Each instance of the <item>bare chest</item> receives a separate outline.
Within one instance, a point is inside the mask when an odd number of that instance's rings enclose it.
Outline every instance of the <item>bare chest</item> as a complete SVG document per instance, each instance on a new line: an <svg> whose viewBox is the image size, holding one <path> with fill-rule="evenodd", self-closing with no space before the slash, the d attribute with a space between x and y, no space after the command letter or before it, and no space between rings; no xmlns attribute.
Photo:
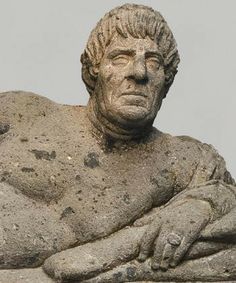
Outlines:
<svg viewBox="0 0 236 283"><path fill-rule="evenodd" d="M77 144L73 139L53 141L41 137L28 143L24 142L10 141L5 148L2 160L2 179L32 198L44 200L56 209L59 219L69 224L83 242L91 238L106 235L132 222L154 206L162 204L169 200L173 194L173 188L174 176L169 167L168 161L163 160L164 156L160 155L161 162L156 161L158 157L146 149L135 148L126 150L117 150L105 153L94 141L89 144L82 140Z"/></svg>

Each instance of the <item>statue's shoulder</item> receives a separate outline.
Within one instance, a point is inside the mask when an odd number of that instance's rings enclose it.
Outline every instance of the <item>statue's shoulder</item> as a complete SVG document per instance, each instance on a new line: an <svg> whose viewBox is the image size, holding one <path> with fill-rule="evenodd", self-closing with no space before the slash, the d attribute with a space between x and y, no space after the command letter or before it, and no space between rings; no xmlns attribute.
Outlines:
<svg viewBox="0 0 236 283"><path fill-rule="evenodd" d="M181 136L175 136L174 138L177 140L181 147L182 147L185 149L187 148L185 147L192 149L199 150L201 154L201 156L211 155L215 157L213 158L221 158L218 152L215 148L215 147L210 144L203 142L195 138L189 136L183 135Z"/></svg>
<svg viewBox="0 0 236 283"><path fill-rule="evenodd" d="M53 112L59 108L59 104L56 103L47 98L30 92L20 91L10 91L8 92L0 93L0 119L5 120L9 122L14 122L20 121L22 122L36 119L38 117L43 115L47 115Z"/></svg>
<svg viewBox="0 0 236 283"><path fill-rule="evenodd" d="M173 138L176 143L182 148L183 146L184 150L186 147L189 148L196 150L198 150L202 151L202 150L206 144L197 139L190 136L185 135L181 135L179 136L174 136Z"/></svg>
<svg viewBox="0 0 236 283"><path fill-rule="evenodd" d="M214 158L218 158L219 154L215 148L211 145L203 142L195 138L186 135L174 136L168 135L170 142L169 142L171 146L176 152L180 152L181 153L195 156L197 158L202 158L208 155L214 156Z"/></svg>
<svg viewBox="0 0 236 283"><path fill-rule="evenodd" d="M218 153L215 148L211 145L204 143L197 139L186 135L174 136L170 134L164 133L163 132L161 136L162 140L162 143L165 144L166 148L171 152L180 158L183 156L188 156L188 158L194 159L198 159L204 156L208 153L211 154L218 155Z"/></svg>
<svg viewBox="0 0 236 283"><path fill-rule="evenodd" d="M160 130L155 129L154 134L155 139L157 143L161 143L167 146L168 147L172 150L181 151L187 149L185 148L198 149L196 148L201 149L204 144L200 141L192 137L184 135L178 136L174 136L170 134L162 132L158 131Z"/></svg>
<svg viewBox="0 0 236 283"><path fill-rule="evenodd" d="M210 144L208 144L197 139L186 135L181 135L175 136L168 133L161 132L155 128L154 129L152 139L156 145L156 147L160 147L160 145L167 150L173 153L178 156L185 155L191 156L195 158L201 158L210 155L214 156L214 158L221 158L217 150Z"/></svg>
<svg viewBox="0 0 236 283"><path fill-rule="evenodd" d="M216 148L210 144L205 143L198 140L194 138L187 136L177 136L169 137L172 150L177 158L184 166L187 161L190 161L196 164L194 177L191 183L203 183L206 181L213 179L222 180L229 184L236 184L230 173L228 172L224 158L220 155Z"/></svg>

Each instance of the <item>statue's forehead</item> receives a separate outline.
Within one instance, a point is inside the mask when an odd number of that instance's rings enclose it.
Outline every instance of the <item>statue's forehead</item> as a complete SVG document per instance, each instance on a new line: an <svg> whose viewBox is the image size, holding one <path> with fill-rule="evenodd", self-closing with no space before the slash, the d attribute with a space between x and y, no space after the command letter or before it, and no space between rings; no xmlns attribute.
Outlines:
<svg viewBox="0 0 236 283"><path fill-rule="evenodd" d="M114 37L110 44L109 45L106 49L105 53L108 53L115 49L132 49L136 51L144 52L153 51L158 51L159 49L157 43L153 40L148 37L142 38L136 38L129 36L131 37L125 38L124 37L117 35L119 36Z"/></svg>

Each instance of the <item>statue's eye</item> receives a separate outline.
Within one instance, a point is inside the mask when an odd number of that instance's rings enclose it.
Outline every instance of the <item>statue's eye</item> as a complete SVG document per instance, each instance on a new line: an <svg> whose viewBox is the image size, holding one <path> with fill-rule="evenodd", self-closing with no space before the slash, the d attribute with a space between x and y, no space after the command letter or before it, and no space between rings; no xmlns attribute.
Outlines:
<svg viewBox="0 0 236 283"><path fill-rule="evenodd" d="M148 69L158 70L160 66L161 65L160 60L159 58L155 56L151 56L151 57L146 58L146 65Z"/></svg>
<svg viewBox="0 0 236 283"><path fill-rule="evenodd" d="M119 55L114 57L113 56L112 61L113 65L118 65L123 66L127 64L128 64L129 60L129 57L125 55Z"/></svg>

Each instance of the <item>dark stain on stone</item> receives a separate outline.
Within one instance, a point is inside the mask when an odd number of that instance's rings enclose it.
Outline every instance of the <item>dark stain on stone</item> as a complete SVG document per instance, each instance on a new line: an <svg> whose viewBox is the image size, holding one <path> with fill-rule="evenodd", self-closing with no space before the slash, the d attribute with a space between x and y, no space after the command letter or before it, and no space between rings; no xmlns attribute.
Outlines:
<svg viewBox="0 0 236 283"><path fill-rule="evenodd" d="M164 153L166 156L169 156L171 152L168 150Z"/></svg>
<svg viewBox="0 0 236 283"><path fill-rule="evenodd" d="M93 169L94 168L99 166L99 158L98 154L94 152L90 152L84 159L84 165L88 167Z"/></svg>
<svg viewBox="0 0 236 283"><path fill-rule="evenodd" d="M123 282L122 277L122 273L120 272L115 273L113 274L114 282Z"/></svg>
<svg viewBox="0 0 236 283"><path fill-rule="evenodd" d="M77 174L75 177L75 178L78 182L81 178L80 175Z"/></svg>
<svg viewBox="0 0 236 283"><path fill-rule="evenodd" d="M31 265L31 266L37 263L39 259L40 252L36 252L31 255L31 256L24 259L25 261L25 266L27 266Z"/></svg>
<svg viewBox="0 0 236 283"><path fill-rule="evenodd" d="M3 171L2 174L1 182L3 182L7 180L9 180L7 179L11 176L11 172L5 171Z"/></svg>
<svg viewBox="0 0 236 283"><path fill-rule="evenodd" d="M135 280L136 274L136 268L132 267L128 267L126 270L127 274L127 279L130 280Z"/></svg>
<svg viewBox="0 0 236 283"><path fill-rule="evenodd" d="M50 161L56 158L56 153L57 152L53 151L50 153L44 150L39 150L36 149L29 151L34 154L36 158L36 159L41 160L43 159L46 160Z"/></svg>
<svg viewBox="0 0 236 283"><path fill-rule="evenodd" d="M160 175L165 175L169 173L168 169L163 169L160 173Z"/></svg>
<svg viewBox="0 0 236 283"><path fill-rule="evenodd" d="M156 185L158 187L159 187L159 183L157 179L153 177L150 177L150 180L151 184Z"/></svg>
<svg viewBox="0 0 236 283"><path fill-rule="evenodd" d="M66 217L75 213L75 212L72 207L69 207L65 208L61 214L60 220Z"/></svg>
<svg viewBox="0 0 236 283"><path fill-rule="evenodd" d="M28 142L29 141L27 137L21 137L20 140L22 142Z"/></svg>
<svg viewBox="0 0 236 283"><path fill-rule="evenodd" d="M25 167L21 168L21 171L27 173L34 172L35 170L35 169L28 167Z"/></svg>
<svg viewBox="0 0 236 283"><path fill-rule="evenodd" d="M14 224L14 228L17 232L19 229L19 225L15 223Z"/></svg>
<svg viewBox="0 0 236 283"><path fill-rule="evenodd" d="M123 201L127 204L130 204L130 197L128 193L125 193L123 197Z"/></svg>
<svg viewBox="0 0 236 283"><path fill-rule="evenodd" d="M8 132L10 128L10 125L5 123L0 123L0 135L2 135Z"/></svg>

